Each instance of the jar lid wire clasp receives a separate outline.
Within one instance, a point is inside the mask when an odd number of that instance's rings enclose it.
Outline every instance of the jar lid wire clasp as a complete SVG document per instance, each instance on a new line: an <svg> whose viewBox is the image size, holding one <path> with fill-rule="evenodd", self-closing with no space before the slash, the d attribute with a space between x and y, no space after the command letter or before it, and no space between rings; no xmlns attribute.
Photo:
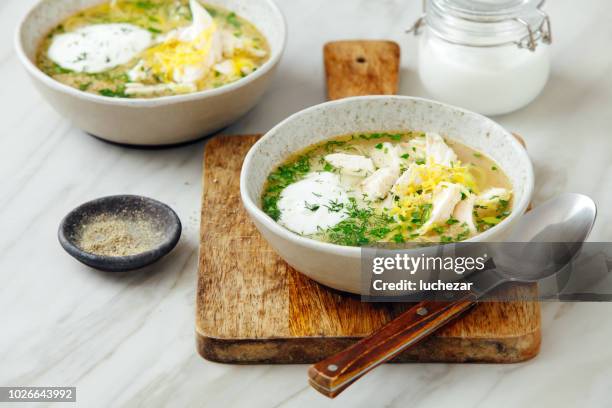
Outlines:
<svg viewBox="0 0 612 408"><path fill-rule="evenodd" d="M536 7L536 12L543 18L535 30L532 27L529 22L520 17L512 18L512 20L524 26L527 31L527 35L520 40L515 42L504 43L499 45L515 44L520 48L525 48L531 51L535 51L540 40L546 44L552 44L552 32L550 18L542 9L546 0L542 0ZM426 8L427 0L423 0L422 3L423 14L416 20L410 28L405 31L409 34L411 33L416 36L420 35L422 27L426 25L426 18L427 12ZM460 43L459 45L481 47L484 45L468 44Z"/></svg>
<svg viewBox="0 0 612 408"><path fill-rule="evenodd" d="M422 0L422 10L423 14L417 19L409 29L408 29L404 31L408 34L412 33L416 36L420 35L420 29L426 24L425 20L427 11L426 6L427 0Z"/></svg>
<svg viewBox="0 0 612 408"><path fill-rule="evenodd" d="M550 19L548 15L542 10L545 0L543 0L538 4L536 12L543 18L535 31L534 31L528 22L521 18L515 18L514 20L523 25L524 25L528 33L527 36L516 43L519 48L526 48L533 52L537 49L537 44L539 40L547 44L552 44L552 33Z"/></svg>
<svg viewBox="0 0 612 408"><path fill-rule="evenodd" d="M425 25L425 15L423 15L417 19L410 28L405 31L408 34L412 33L416 36L420 35L420 31L421 27Z"/></svg>

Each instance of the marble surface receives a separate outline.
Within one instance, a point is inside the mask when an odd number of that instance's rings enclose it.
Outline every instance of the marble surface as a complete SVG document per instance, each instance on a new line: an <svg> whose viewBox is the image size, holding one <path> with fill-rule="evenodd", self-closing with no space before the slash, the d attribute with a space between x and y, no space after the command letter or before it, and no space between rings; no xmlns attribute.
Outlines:
<svg viewBox="0 0 612 408"><path fill-rule="evenodd" d="M194 343L194 306L203 142L167 150L136 150L110 145L85 135L53 111L31 87L14 54L12 40L15 22L34 0L5 0L0 3L0 94L2 131L0 135L0 343L0 385L72 385L78 387L77 398L81 406L191 406L230 407L349 406L353 407L526 406L611 406L612 360L612 304L544 304L543 309L543 341L541 354L533 361L515 365L401 365L381 367L332 402L307 387L305 366L229 366L206 362L196 354ZM591 195L599 203L600 215L592 240L612 239L612 55L609 51L612 29L609 23L612 4L605 0L576 1L556 0L548 5L555 33L552 79L539 99L521 111L497 118L504 126L525 136L537 171L536 203L568 190ZM288 49L272 88L259 106L226 132L231 134L263 132L291 113L324 100L322 45L328 40L352 38L391 38L401 43L403 50L401 94L424 96L414 71L416 42L402 33L419 13L420 2L397 0L360 1L356 0L278 0L291 26ZM63 252L56 240L57 225L64 214L76 205L99 196L121 193L146 194L174 206L184 222L185 233L176 251L159 265L133 274L106 274L83 267Z"/></svg>

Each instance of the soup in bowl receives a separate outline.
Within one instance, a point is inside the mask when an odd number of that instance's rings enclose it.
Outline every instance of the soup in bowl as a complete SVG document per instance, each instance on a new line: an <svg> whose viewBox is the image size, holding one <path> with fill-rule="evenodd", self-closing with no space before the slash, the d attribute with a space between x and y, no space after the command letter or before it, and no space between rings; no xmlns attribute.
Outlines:
<svg viewBox="0 0 612 408"><path fill-rule="evenodd" d="M218 6L208 5L195 0L110 0L109 2L84 9L64 20L49 32L39 46L36 61L37 66L51 78L82 91L109 97L129 98L134 97L148 98L183 94L221 87L234 82L253 73L265 63L270 55L266 39L254 25L234 12Z"/></svg>
<svg viewBox="0 0 612 408"><path fill-rule="evenodd" d="M364 133L336 137L310 147L290 158L270 173L262 197L262 209L279 224L299 235L320 241L347 246L363 246L368 244L417 242L424 243L464 241L481 233L500 223L511 213L512 189L508 178L498 164L484 154L459 143L446 140L436 133L400 131Z"/></svg>
<svg viewBox="0 0 612 408"><path fill-rule="evenodd" d="M286 40L286 27L284 18L273 0L40 0L26 15L17 28L16 39L17 54L39 91L56 110L86 132L109 141L134 145L164 145L182 143L205 136L231 124L254 107L266 90L282 56Z"/></svg>
<svg viewBox="0 0 612 408"><path fill-rule="evenodd" d="M441 243L461 241L501 241L530 203L533 187L533 172L527 152L511 133L486 117L436 102L410 97L375 96L352 98L318 105L291 116L269 132L254 146L246 157L241 176L241 194L245 208L264 237L290 265L318 282L340 290L359 293L361 282L361 247L383 243Z"/></svg>

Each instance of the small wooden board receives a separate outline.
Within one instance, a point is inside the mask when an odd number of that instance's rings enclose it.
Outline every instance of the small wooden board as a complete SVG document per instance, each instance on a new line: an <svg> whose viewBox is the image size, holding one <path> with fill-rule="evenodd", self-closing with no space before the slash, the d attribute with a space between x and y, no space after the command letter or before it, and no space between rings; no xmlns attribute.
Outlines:
<svg viewBox="0 0 612 408"><path fill-rule="evenodd" d="M227 363L313 363L339 351L373 331L405 309L410 304L381 304L361 303L359 297L334 291L312 281L291 268L269 247L249 219L241 203L239 187L240 171L243 158L258 136L216 137L206 145L204 181L196 320L197 345L199 353L208 360ZM395 362L419 361L424 362L476 362L507 363L523 361L537 355L540 343L540 306L535 302L480 303L468 314L444 328L429 339L399 356ZM510 289L533 291L533 286Z"/></svg>
<svg viewBox="0 0 612 408"><path fill-rule="evenodd" d="M389 41L339 41L326 44L324 50L324 55L328 94L329 98L333 100L351 96L374 95L389 95L396 94L398 89L400 60L400 49L397 43Z"/></svg>

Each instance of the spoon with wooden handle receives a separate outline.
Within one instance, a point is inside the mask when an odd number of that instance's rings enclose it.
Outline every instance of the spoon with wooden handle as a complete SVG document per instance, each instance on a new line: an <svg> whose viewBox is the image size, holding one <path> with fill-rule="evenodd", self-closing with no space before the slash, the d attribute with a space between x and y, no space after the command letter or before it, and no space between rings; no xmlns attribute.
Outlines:
<svg viewBox="0 0 612 408"><path fill-rule="evenodd" d="M532 283L556 274L573 259L590 233L596 217L596 206L590 198L577 194L564 194L539 206L521 218L507 242L524 243L522 247L516 249L521 256L506 256L506 262L501 258L504 267L470 275L465 279L473 283L471 292L453 292L449 301L424 301L417 304L367 337L343 351L311 366L308 371L309 383L318 391L332 399L358 379L379 365L393 358L401 352L425 339L436 331L468 310L482 297L502 284L507 282ZM529 243L559 242L565 244L550 246L553 253L536 250L529 250Z"/></svg>

